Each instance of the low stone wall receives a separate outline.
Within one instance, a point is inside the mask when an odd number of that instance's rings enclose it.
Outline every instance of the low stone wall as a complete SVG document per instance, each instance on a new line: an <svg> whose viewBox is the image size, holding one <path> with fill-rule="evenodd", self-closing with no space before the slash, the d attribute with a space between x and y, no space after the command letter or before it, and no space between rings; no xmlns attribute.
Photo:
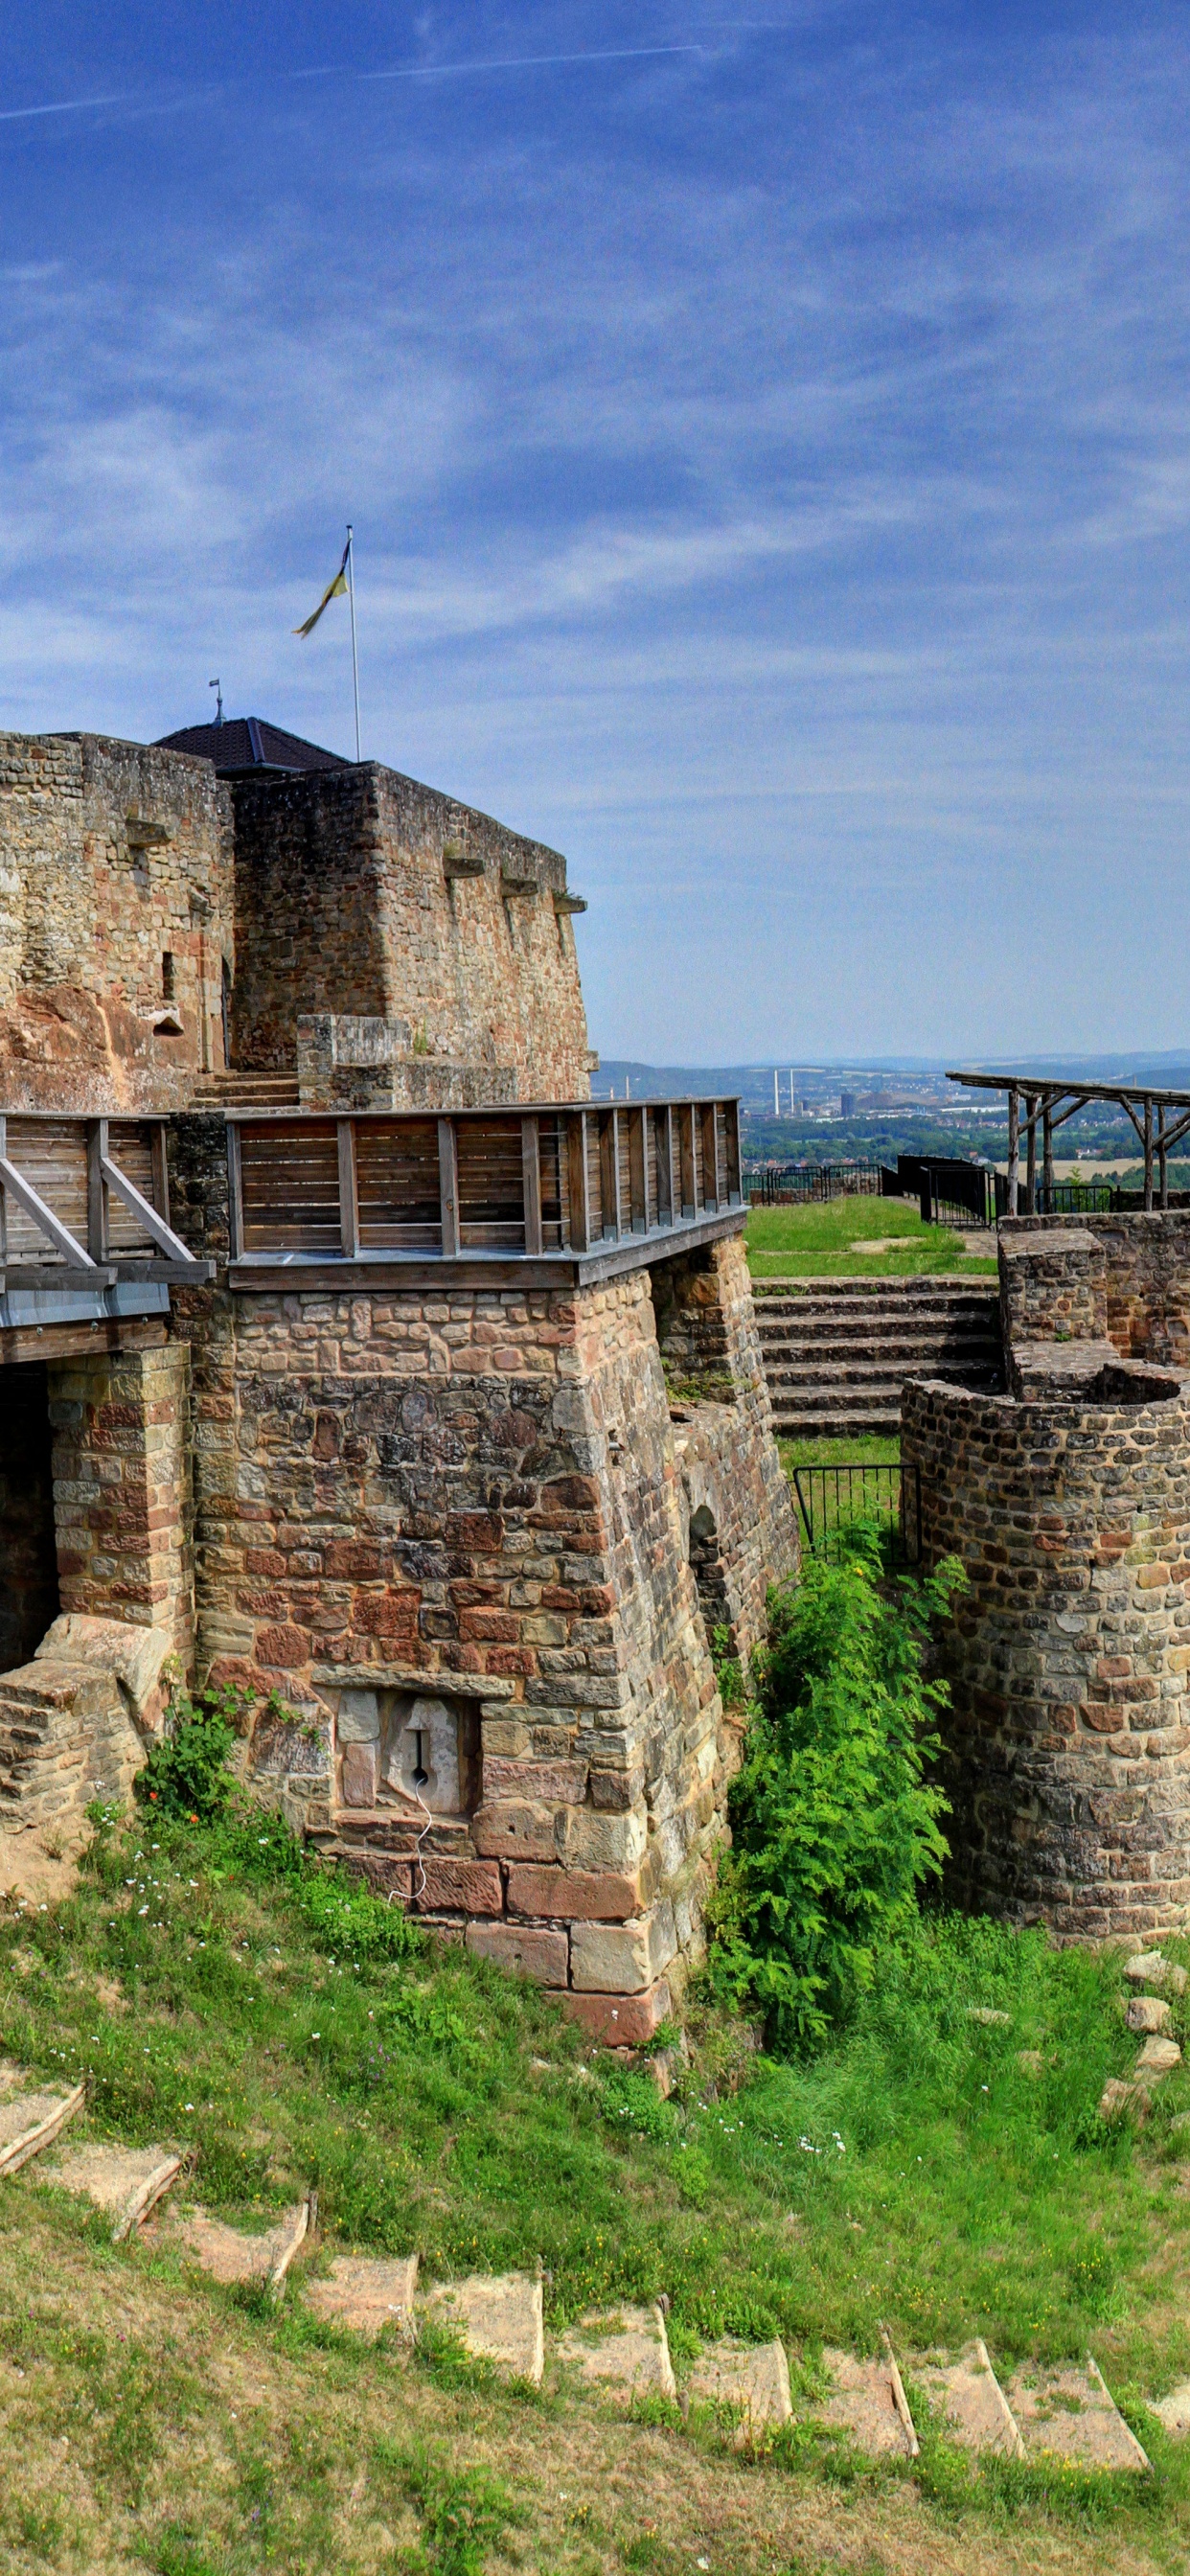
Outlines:
<svg viewBox="0 0 1190 2576"><path fill-rule="evenodd" d="M165 1630L184 1670L192 1666L194 1639L193 1559L190 1522L189 1355L184 1342L162 1343L157 1347L54 1362L46 1370L51 1431L59 1594L62 1610Z"/></svg>
<svg viewBox="0 0 1190 2576"><path fill-rule="evenodd" d="M745 1661L766 1638L768 1587L796 1576L801 1558L797 1522L773 1433L771 1401L762 1362L743 1239L738 1236L654 1269L651 1275L660 1346L672 1373L677 1363L680 1383L717 1387L719 1396L672 1403L674 1434L684 1491L688 1552L694 1566L708 1626L727 1628L732 1652Z"/></svg>
<svg viewBox="0 0 1190 2576"><path fill-rule="evenodd" d="M921 1468L925 1557L960 1556L971 1583L941 1641L941 1665L951 1689L943 1780L953 1800L951 1894L1022 1921L1043 1919L1064 1937L1142 1935L1184 1924L1190 1905L1190 1401L1182 1391L1152 1402L1025 1401L978 1395L942 1383L909 1383L903 1393L902 1457Z"/></svg>
<svg viewBox="0 0 1190 2576"><path fill-rule="evenodd" d="M1029 1342L1056 1337L1107 1337L1122 1356L1190 1369L1190 1208L1148 1212L1086 1215L1073 1227L1060 1219L1029 1217L1002 1221L999 1230L1005 1339Z"/></svg>

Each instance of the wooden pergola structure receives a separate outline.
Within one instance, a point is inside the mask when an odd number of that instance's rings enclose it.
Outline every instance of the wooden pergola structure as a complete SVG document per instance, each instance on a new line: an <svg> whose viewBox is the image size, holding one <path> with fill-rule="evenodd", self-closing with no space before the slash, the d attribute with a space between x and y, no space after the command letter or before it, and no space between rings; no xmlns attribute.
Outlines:
<svg viewBox="0 0 1190 2576"><path fill-rule="evenodd" d="M1053 1133L1088 1103L1111 1102L1123 1109L1134 1129L1143 1154L1145 1210L1168 1206L1168 1156L1190 1129L1190 1092L1149 1087L1142 1088L1041 1077L1031 1073L990 1074L971 1071L951 1071L946 1079L969 1087L1008 1093L1008 1215L1037 1212L1037 1134L1040 1126L1042 1146L1041 1212L1052 1212L1054 1188ZM1024 1209L1019 1208L1021 1124L1026 1136L1026 1173ZM1154 1165L1157 1172L1157 1198L1154 1194Z"/></svg>

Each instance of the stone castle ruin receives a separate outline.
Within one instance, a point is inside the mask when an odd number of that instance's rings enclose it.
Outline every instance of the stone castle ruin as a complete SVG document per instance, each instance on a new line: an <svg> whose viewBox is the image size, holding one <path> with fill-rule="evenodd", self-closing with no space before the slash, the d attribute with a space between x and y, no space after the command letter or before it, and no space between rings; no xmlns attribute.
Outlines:
<svg viewBox="0 0 1190 2576"><path fill-rule="evenodd" d="M643 2042L669 2010L701 1941L702 1906L736 1750L711 1659L714 1631L745 1655L762 1637L766 1585L796 1568L797 1536L774 1442L745 1261L738 1119L731 1100L595 1105L565 860L382 765L346 763L255 719L137 746L72 735L0 738L0 1833L70 1823L94 1795L124 1791L160 1726L172 1674L253 1694L243 1767L300 1830L477 1952L535 1975L611 2045Z"/></svg>

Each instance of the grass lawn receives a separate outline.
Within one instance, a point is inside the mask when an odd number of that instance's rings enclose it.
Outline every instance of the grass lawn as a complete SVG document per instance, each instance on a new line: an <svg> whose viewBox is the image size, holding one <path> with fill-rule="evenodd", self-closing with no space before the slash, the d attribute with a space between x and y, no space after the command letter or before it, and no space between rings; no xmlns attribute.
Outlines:
<svg viewBox="0 0 1190 2576"><path fill-rule="evenodd" d="M807 2062L757 2060L730 2023L709 2023L682 2098L661 2105L648 2078L596 2057L545 1996L454 1950L437 1951L370 1893L318 1872L263 1815L241 1828L154 1825L140 1817L114 1831L66 1900L0 1916L0 2049L48 2076L88 2074L92 2131L194 2147L196 2196L248 2224L314 2187L327 2250L420 2251L427 2274L543 2266L549 2320L559 2325L598 2300L667 2296L678 2380L703 2335L783 2335L801 2392L813 2387L824 2340L872 2350L883 2319L903 2353L983 2333L997 2359L1095 2354L1155 2463L1155 2478L1136 2484L1007 2464L972 2471L934 2435L915 2470L858 2465L806 2426L790 2428L758 2463L665 2409L628 2428L560 2391L509 2393L438 2344L413 2357L367 2351L305 2316L296 2284L284 2308L214 2289L168 2246L110 2247L99 2223L25 2173L0 2184L0 2569L153 2569L170 2576L244 2570L419 2569L455 2576L514 2565L543 2576L707 2564L716 2576L861 2571L1158 2570L1188 2564L1190 2463L1140 2403L1190 2373L1190 2176L1174 2115L1190 2109L1190 2076L1169 2079L1141 2142L1098 2121L1099 2090L1136 2055L1120 2013L1120 1964L957 1917L927 1921L908 1965L886 1960L857 2027ZM973 2021L972 2005L1008 2013L1007 2025Z"/></svg>
<svg viewBox="0 0 1190 2576"><path fill-rule="evenodd" d="M992 1275L996 1268L994 1240L986 1257L967 1256L961 1238L946 1227L923 1226L918 1209L907 1202L855 1195L820 1204L752 1208L746 1225L749 1263L753 1278L787 1275L848 1277L959 1274ZM855 1248L866 1240L887 1242L896 1237L895 1249L866 1253Z"/></svg>

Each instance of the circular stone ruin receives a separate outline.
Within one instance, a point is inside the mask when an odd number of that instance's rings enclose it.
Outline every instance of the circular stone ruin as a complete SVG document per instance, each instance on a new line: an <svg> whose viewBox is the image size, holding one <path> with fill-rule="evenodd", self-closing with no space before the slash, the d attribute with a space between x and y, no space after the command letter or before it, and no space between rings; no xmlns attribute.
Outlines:
<svg viewBox="0 0 1190 2576"><path fill-rule="evenodd" d="M951 1898L1082 1939L1174 1929L1190 1915L1190 1398L1179 1375L1082 1342L1017 1353L1011 1395L990 1396L935 1382L910 1382L903 1392L902 1460L920 1468L924 1558L932 1565L949 1553L961 1558L970 1582L941 1638L938 1664L950 1687L942 1778L951 1800Z"/></svg>

